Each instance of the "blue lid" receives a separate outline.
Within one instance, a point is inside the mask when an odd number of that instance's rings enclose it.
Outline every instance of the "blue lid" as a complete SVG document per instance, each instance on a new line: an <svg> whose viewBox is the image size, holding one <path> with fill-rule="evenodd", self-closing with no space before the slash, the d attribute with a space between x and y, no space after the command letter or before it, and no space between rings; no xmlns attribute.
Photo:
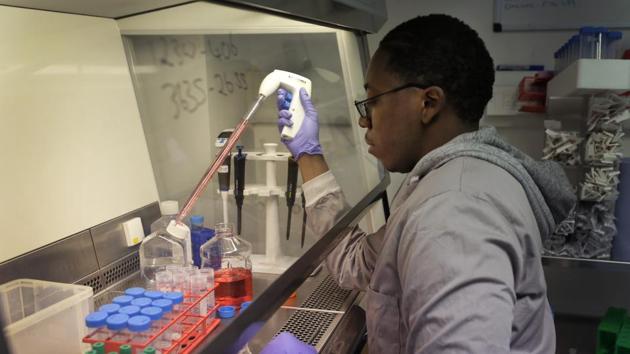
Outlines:
<svg viewBox="0 0 630 354"><path fill-rule="evenodd" d="M127 326L127 322L129 318L129 316L125 314L123 314L117 313L119 314L114 314L109 316L106 321L108 329L113 330L117 330L125 328Z"/></svg>
<svg viewBox="0 0 630 354"><path fill-rule="evenodd" d="M95 328L104 326L106 324L106 320L109 315L107 312L103 311L97 311L91 313L85 317L85 323L87 327L91 328Z"/></svg>
<svg viewBox="0 0 630 354"><path fill-rule="evenodd" d="M233 306L221 306L223 307L219 307L218 312L220 318L225 318L223 319L231 318L234 316L235 312L235 307Z"/></svg>
<svg viewBox="0 0 630 354"><path fill-rule="evenodd" d="M183 302L183 293L181 292L168 292L163 294L163 298L166 299L171 300L174 305L178 304Z"/></svg>
<svg viewBox="0 0 630 354"><path fill-rule="evenodd" d="M153 300L159 299L163 297L163 292L159 291L146 291L144 294L144 296Z"/></svg>
<svg viewBox="0 0 630 354"><path fill-rule="evenodd" d="M140 307L132 305L128 305L120 308L119 313L128 315L129 316L133 316L139 314L140 310L141 310Z"/></svg>
<svg viewBox="0 0 630 354"><path fill-rule="evenodd" d="M106 305L102 305L99 309L99 311L103 311L106 312L111 315L112 314L114 314L118 312L121 306L117 304L104 304Z"/></svg>
<svg viewBox="0 0 630 354"><path fill-rule="evenodd" d="M148 330L150 328L151 320L148 316L141 315L137 315L130 318L129 318L127 323L129 328L129 330L136 332L140 332Z"/></svg>
<svg viewBox="0 0 630 354"><path fill-rule="evenodd" d="M153 300L147 297L140 297L135 299L130 303L133 305L138 306L142 308L143 307L150 306Z"/></svg>
<svg viewBox="0 0 630 354"><path fill-rule="evenodd" d="M153 320L157 320L161 318L163 313L162 309L158 307L150 306L142 309L141 309L140 313L143 315L147 316Z"/></svg>
<svg viewBox="0 0 630 354"><path fill-rule="evenodd" d="M247 302L243 302L241 305L240 309L241 311L246 309L251 303L251 301L245 301Z"/></svg>
<svg viewBox="0 0 630 354"><path fill-rule="evenodd" d="M201 215L193 215L190 217L190 221L191 225L203 225L204 221L204 217Z"/></svg>
<svg viewBox="0 0 630 354"><path fill-rule="evenodd" d="M125 294L128 295L135 297L140 297L144 295L145 289L140 287L133 287L125 290Z"/></svg>
<svg viewBox="0 0 630 354"><path fill-rule="evenodd" d="M596 28L594 27L588 26L584 26L586 27L581 27L579 31L580 34L592 34L597 32Z"/></svg>
<svg viewBox="0 0 630 354"><path fill-rule="evenodd" d="M112 303L118 304L122 306L129 305L134 298L134 297L127 295L122 295L115 297L112 301Z"/></svg>
<svg viewBox="0 0 630 354"><path fill-rule="evenodd" d="M607 34L607 35L609 39L614 39L612 40L621 39L622 37L622 32L618 31L612 31Z"/></svg>
<svg viewBox="0 0 630 354"><path fill-rule="evenodd" d="M173 303L171 300L167 299L157 299L159 300L154 300L151 305L157 307L161 308L163 311L164 312L168 312L172 310Z"/></svg>

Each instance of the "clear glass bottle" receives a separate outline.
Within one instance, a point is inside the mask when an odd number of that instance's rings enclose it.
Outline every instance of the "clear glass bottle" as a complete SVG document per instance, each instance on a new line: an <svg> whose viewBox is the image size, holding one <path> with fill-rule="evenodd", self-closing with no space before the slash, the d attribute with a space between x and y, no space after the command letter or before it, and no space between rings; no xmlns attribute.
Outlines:
<svg viewBox="0 0 630 354"><path fill-rule="evenodd" d="M140 265L142 275L152 289L156 289L156 273L165 270L168 265L176 265L183 266L187 264L187 250L184 238L176 237L169 231L173 228L182 227L188 229L188 227L182 224L176 224L174 220L167 229L157 230L142 241L139 251Z"/></svg>
<svg viewBox="0 0 630 354"><path fill-rule="evenodd" d="M251 301L253 296L251 259L252 247L249 242L241 238L234 232L232 224L218 223L215 228L215 236L203 245L200 250L202 261L202 268L214 268L214 281L216 286L215 293L215 299L218 304L225 305L240 306L241 302Z"/></svg>

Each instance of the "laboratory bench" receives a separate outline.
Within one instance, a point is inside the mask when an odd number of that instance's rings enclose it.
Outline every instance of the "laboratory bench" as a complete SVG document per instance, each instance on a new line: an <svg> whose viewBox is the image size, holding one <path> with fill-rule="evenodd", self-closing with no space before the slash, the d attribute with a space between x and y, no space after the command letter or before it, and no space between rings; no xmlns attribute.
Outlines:
<svg viewBox="0 0 630 354"><path fill-rule="evenodd" d="M303 283L295 292L296 296L289 298L263 325L248 345L252 353L257 353L279 332L288 331L301 340L313 346L321 353L353 353L359 350L364 340L366 331L364 310L358 306L363 294L357 291L345 290L340 288L324 267L319 266ZM126 288L145 285L138 271L94 296L94 307L98 308L103 304L108 303L116 296L121 295ZM253 277L254 300L271 285L278 275L254 272ZM199 347L203 347L204 343L209 342L223 330L233 319L224 319Z"/></svg>

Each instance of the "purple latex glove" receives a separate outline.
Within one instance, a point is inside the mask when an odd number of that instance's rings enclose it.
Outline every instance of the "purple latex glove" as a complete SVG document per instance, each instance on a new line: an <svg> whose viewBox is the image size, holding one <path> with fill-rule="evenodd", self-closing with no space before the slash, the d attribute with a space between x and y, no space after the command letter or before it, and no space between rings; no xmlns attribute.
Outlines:
<svg viewBox="0 0 630 354"><path fill-rule="evenodd" d="M300 88L300 99L305 112L304 120L299 131L293 139L286 139L282 138L281 140L292 154L296 161L302 154L313 155L323 155L322 149L319 140L319 135L318 114L312 103L312 102L305 89ZM280 133L285 125L291 127L293 123L290 119L292 115L288 110L290 100L295 98L289 96L291 94L282 88L278 90L277 102L277 106L279 110L278 126Z"/></svg>
<svg viewBox="0 0 630 354"><path fill-rule="evenodd" d="M317 352L315 348L299 340L288 332L283 332L278 335L265 346L259 354L316 354Z"/></svg>

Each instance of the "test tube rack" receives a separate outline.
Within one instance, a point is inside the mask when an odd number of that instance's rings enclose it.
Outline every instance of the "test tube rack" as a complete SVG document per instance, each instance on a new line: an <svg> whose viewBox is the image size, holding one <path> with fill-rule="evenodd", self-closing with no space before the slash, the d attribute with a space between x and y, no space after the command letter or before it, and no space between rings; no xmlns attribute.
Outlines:
<svg viewBox="0 0 630 354"><path fill-rule="evenodd" d="M129 344L133 349L134 354L149 346L156 347L156 352L162 354L189 354L220 324L220 319L216 318L216 313L220 303L208 309L206 314L199 313L199 306L205 301L209 300L216 287L214 287L199 295L184 293L184 301L180 304L181 310L169 312L168 322L159 328L153 327L150 335L125 331L121 336L120 332L116 337L122 337L122 340L114 340L110 337L104 340L99 335L105 330L99 329L92 331L82 339L84 343L93 344L99 342L105 342L105 352L118 351L121 345ZM177 339L165 340L164 335L175 330L179 335ZM165 342L168 344L162 349L157 342Z"/></svg>

